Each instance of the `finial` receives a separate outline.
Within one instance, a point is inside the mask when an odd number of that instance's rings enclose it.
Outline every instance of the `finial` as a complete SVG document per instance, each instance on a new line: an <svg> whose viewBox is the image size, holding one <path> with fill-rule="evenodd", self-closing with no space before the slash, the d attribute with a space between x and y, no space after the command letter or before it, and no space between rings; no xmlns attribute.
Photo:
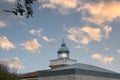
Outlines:
<svg viewBox="0 0 120 80"><path fill-rule="evenodd" d="M64 41L64 37L63 39L63 43L66 43Z"/></svg>
<svg viewBox="0 0 120 80"><path fill-rule="evenodd" d="M64 47L66 46L65 43L64 38L63 37L63 44L62 42L61 46Z"/></svg>

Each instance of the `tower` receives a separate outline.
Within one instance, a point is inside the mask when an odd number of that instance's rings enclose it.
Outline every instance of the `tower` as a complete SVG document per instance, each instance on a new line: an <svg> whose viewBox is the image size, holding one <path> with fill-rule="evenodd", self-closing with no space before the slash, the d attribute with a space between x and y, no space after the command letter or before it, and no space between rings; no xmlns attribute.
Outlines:
<svg viewBox="0 0 120 80"><path fill-rule="evenodd" d="M70 59L69 52L70 54L70 52L65 43L63 39L63 41L60 48L58 49L57 54L57 59L50 60L50 65L51 69L62 67L74 64L78 61L74 59Z"/></svg>

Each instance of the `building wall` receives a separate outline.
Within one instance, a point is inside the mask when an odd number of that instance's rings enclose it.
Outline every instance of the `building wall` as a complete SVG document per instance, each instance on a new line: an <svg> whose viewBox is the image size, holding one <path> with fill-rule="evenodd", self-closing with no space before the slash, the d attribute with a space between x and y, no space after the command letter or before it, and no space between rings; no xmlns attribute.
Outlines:
<svg viewBox="0 0 120 80"><path fill-rule="evenodd" d="M55 76L43 77L39 77L38 80L75 80L75 75L62 75L60 76Z"/></svg>
<svg viewBox="0 0 120 80"><path fill-rule="evenodd" d="M76 79L74 80L120 80L120 79L111 78L99 77L92 76L84 75L75 75Z"/></svg>
<svg viewBox="0 0 120 80"><path fill-rule="evenodd" d="M62 75L60 76L55 76L43 77L39 77L38 80L120 80L120 79L111 78L99 77L92 76L84 75Z"/></svg>

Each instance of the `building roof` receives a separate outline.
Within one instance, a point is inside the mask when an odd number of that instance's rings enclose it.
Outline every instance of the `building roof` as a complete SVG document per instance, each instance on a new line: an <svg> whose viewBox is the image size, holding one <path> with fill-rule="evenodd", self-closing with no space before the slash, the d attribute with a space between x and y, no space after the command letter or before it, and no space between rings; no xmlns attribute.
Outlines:
<svg viewBox="0 0 120 80"><path fill-rule="evenodd" d="M115 73L117 72L112 71L102 68L92 65L84 64L80 63L76 63L78 64L69 65L71 66L66 66L61 68L57 68L53 69L53 71L58 70L71 69L81 69L85 70L96 71L110 73Z"/></svg>
<svg viewBox="0 0 120 80"><path fill-rule="evenodd" d="M84 64L78 63L79 64L75 64L73 65L60 68L53 69L46 72L40 72L38 76L38 77L42 77L55 76L70 75L77 75L75 74L79 75L83 75L90 76L100 77L111 78L120 79L120 74L109 70L98 67L91 65Z"/></svg>
<svg viewBox="0 0 120 80"><path fill-rule="evenodd" d="M24 78L28 78L43 77L54 76L69 75L73 74L74 76L74 74L87 75L91 76L102 77L111 78L120 79L120 74L113 71L112 71L98 67L91 65L78 63L73 65L62 67L63 68L58 68L46 70L37 71L29 73L23 74L21 76L22 80Z"/></svg>
<svg viewBox="0 0 120 80"><path fill-rule="evenodd" d="M38 76L38 72L40 71L36 71L34 72L33 72L22 74L19 76L22 78L33 78Z"/></svg>
<svg viewBox="0 0 120 80"><path fill-rule="evenodd" d="M23 78L21 79L26 78L35 78L39 76L37 75L41 72L45 72L49 70L40 70L38 71L37 71L26 73L20 75L20 78Z"/></svg>

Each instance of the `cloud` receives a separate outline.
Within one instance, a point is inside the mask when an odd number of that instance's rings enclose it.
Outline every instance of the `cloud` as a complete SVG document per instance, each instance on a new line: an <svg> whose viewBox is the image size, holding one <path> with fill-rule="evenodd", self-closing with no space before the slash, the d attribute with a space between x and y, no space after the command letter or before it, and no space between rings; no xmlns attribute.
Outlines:
<svg viewBox="0 0 120 80"><path fill-rule="evenodd" d="M116 53L120 53L120 49L116 51L118 52Z"/></svg>
<svg viewBox="0 0 120 80"><path fill-rule="evenodd" d="M87 53L88 53L89 50L87 46L83 45L79 46L78 44L78 46L74 46L74 48L84 50L86 54Z"/></svg>
<svg viewBox="0 0 120 80"><path fill-rule="evenodd" d="M81 0L39 0L39 1L41 4L40 8L46 8L55 9L59 11L59 12L63 14L66 14L70 11L68 10L75 9L76 9L79 3L81 3Z"/></svg>
<svg viewBox="0 0 120 80"><path fill-rule="evenodd" d="M88 44L90 41L91 40L86 37L83 37L81 41L79 41L83 44Z"/></svg>
<svg viewBox="0 0 120 80"><path fill-rule="evenodd" d="M24 46L26 50L36 53L36 52L40 52L40 50L42 46L37 40L38 39L31 39L33 40L29 40L22 44L22 46Z"/></svg>
<svg viewBox="0 0 120 80"><path fill-rule="evenodd" d="M16 58L10 59L4 59L0 60L0 64L2 64L8 66L8 67L13 69L20 70L24 68L22 65L21 61L17 56Z"/></svg>
<svg viewBox="0 0 120 80"><path fill-rule="evenodd" d="M81 29L82 31L87 33L90 38L97 41L100 41L102 36L101 37L101 32L100 28L94 28L87 26L86 26Z"/></svg>
<svg viewBox="0 0 120 80"><path fill-rule="evenodd" d="M107 51L111 49L107 47L105 47L105 48L103 49Z"/></svg>
<svg viewBox="0 0 120 80"><path fill-rule="evenodd" d="M81 43L86 45L87 44L92 41L101 41L102 37L101 30L100 28L94 28L87 26L82 27L84 28L77 28L73 27L75 28L70 28L67 30L68 34L67 36L69 40L71 40L75 42Z"/></svg>
<svg viewBox="0 0 120 80"><path fill-rule="evenodd" d="M105 33L105 38L108 39L109 37L110 32L112 31L112 27L110 26L105 26L104 28L103 26L103 30Z"/></svg>
<svg viewBox="0 0 120 80"><path fill-rule="evenodd" d="M7 24L5 22L1 21L0 22L0 28L5 27Z"/></svg>
<svg viewBox="0 0 120 80"><path fill-rule="evenodd" d="M103 62L104 63L111 63L114 59L114 57L109 57L101 55L103 54L96 53L92 55L91 54L92 59L98 60Z"/></svg>
<svg viewBox="0 0 120 80"><path fill-rule="evenodd" d="M0 39L0 46L2 49L9 50L16 47L15 46L12 42L11 42L8 40L6 36L1 36Z"/></svg>
<svg viewBox="0 0 120 80"><path fill-rule="evenodd" d="M80 46L76 46L73 48L76 48L80 49L82 47Z"/></svg>
<svg viewBox="0 0 120 80"><path fill-rule="evenodd" d="M15 3L17 1L15 0L4 0L7 2L11 3Z"/></svg>
<svg viewBox="0 0 120 80"><path fill-rule="evenodd" d="M30 34L34 35L41 36L42 29L36 29L38 30L33 29L29 31L30 33Z"/></svg>
<svg viewBox="0 0 120 80"><path fill-rule="evenodd" d="M89 21L96 24L101 24L107 22L111 22L117 18L119 18L120 16L120 9L119 11L120 6L120 2L116 0L105 1L103 0L102 1L96 2L87 3L83 4L84 5L80 7L81 10L79 11L83 10L84 12L88 11L90 15L87 19Z"/></svg>
<svg viewBox="0 0 120 80"><path fill-rule="evenodd" d="M42 39L47 42L47 43L51 45L55 43L56 41L57 40L50 38L51 39L47 38L49 37L43 36Z"/></svg>
<svg viewBox="0 0 120 80"><path fill-rule="evenodd" d="M83 37L84 39L84 35L82 31L81 32L81 28L70 28L66 31L68 32L67 38L68 36L68 39L73 41L76 42L84 44L88 44L89 40L87 37L86 35L86 37L88 41L87 42L85 41L84 43ZM82 40L83 40L83 41L82 42Z"/></svg>
<svg viewBox="0 0 120 80"><path fill-rule="evenodd" d="M94 59L102 59L103 56L101 54L95 53L97 54L93 54L91 57Z"/></svg>

